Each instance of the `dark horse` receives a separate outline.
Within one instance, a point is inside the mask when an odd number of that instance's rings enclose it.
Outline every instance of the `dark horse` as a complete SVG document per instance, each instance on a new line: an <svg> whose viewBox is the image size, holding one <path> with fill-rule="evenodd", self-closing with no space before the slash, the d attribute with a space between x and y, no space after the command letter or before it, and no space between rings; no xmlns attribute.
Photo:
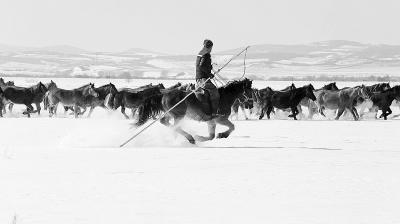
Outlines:
<svg viewBox="0 0 400 224"><path fill-rule="evenodd" d="M71 90L67 90L58 88L59 87L54 87L49 89L48 99L49 109L49 116L53 115L59 103L61 103L65 106L73 106L74 108L75 117L77 118L78 116L79 107L84 107L85 103L85 98L89 95L91 95L97 98L99 94L97 93L95 89L94 84L90 83L90 84L86 85L83 87Z"/></svg>
<svg viewBox="0 0 400 224"><path fill-rule="evenodd" d="M369 100L368 99L368 98L365 99L361 97L357 97L354 101L355 106L359 107L359 117L363 117L366 108L368 108L370 113L373 106L373 102ZM367 95L371 95L373 93L380 93L387 90L391 88L390 83L379 83L374 85L366 86L364 88L365 92ZM376 113L375 116L376 118Z"/></svg>
<svg viewBox="0 0 400 224"><path fill-rule="evenodd" d="M157 85L146 85L148 86L139 87L136 89L124 88L119 90L114 96L110 96L113 101L113 109L115 110L121 107L121 112L125 117L125 118L129 119L128 115L126 115L125 110L126 108L130 108L132 112L133 117L137 109L141 109L141 107L143 103L147 98L157 94L160 94L162 92L159 90L165 89L165 88L162 83Z"/></svg>
<svg viewBox="0 0 400 224"><path fill-rule="evenodd" d="M45 100L48 93L48 91L44 92L46 93L41 94L37 94L33 102L36 106L36 108L38 115L40 115L41 109L40 103L43 102L45 106L44 106L46 110L46 104ZM46 86L47 90L50 88L55 87L57 87L56 83L51 80L50 83L43 84ZM12 112L13 107L13 103L10 103L9 106L9 111Z"/></svg>
<svg viewBox="0 0 400 224"><path fill-rule="evenodd" d="M316 89L310 84L299 88L291 88L286 91L274 91L270 88L265 90L270 94L270 97L266 97L266 101L263 108L259 119L263 119L265 109L267 114L268 119L270 119L270 114L274 107L282 110L290 108L292 113L289 117L293 117L295 121L297 119L296 117L299 112L298 108L297 108L301 100L305 98L305 97L309 98L315 102L316 98L313 92Z"/></svg>
<svg viewBox="0 0 400 224"><path fill-rule="evenodd" d="M14 81L9 81L5 82L3 78L0 78L0 90L3 90L1 91L2 93L3 98L2 96L1 100L3 102L0 102L0 107L2 111L2 112L0 115L1 117L3 113L6 113L5 105L9 104L11 102L9 101L4 98L3 89L8 86L15 86Z"/></svg>
<svg viewBox="0 0 400 224"><path fill-rule="evenodd" d="M197 97L191 91L187 91L181 88L175 88L152 97L146 100L143 107L143 113L140 114L139 125L142 124L152 117L155 111L170 111L161 118L160 122L166 126L170 127L185 137L190 143L194 144L196 140L199 141L207 141L215 138L215 134L216 124L220 124L228 127L227 131L218 134L216 138L227 138L234 129L234 125L228 119L231 112L231 107L235 100L246 92L251 90L252 81L246 78L242 80L230 82L226 85L218 88L220 96L220 101L218 111L218 116L212 117L204 113L210 108L204 108L203 103L199 101ZM193 136L182 129L179 124L185 116L194 120L207 122L208 125L209 137L199 136ZM177 105L176 104L183 100L183 102ZM173 123L170 122L173 118Z"/></svg>
<svg viewBox="0 0 400 224"><path fill-rule="evenodd" d="M384 120L387 120L387 116L391 114L393 112L390 108L391 105L394 99L396 99L400 98L400 86L398 85L386 90L385 90L381 92L370 92L366 91L367 93L367 98L371 100L373 103L373 109L375 109L376 113L378 110L382 110L382 115L381 113L380 118L384 117Z"/></svg>
<svg viewBox="0 0 400 224"><path fill-rule="evenodd" d="M23 113L28 115L28 117L30 117L30 113L34 113L38 111L38 110L34 111L34 107L30 104L35 103L40 103L43 99L44 94L48 91L45 85L41 82L39 82L39 83L33 86L27 88L23 87L12 86L8 86L3 89L4 94L4 98L12 103L17 104L22 104L26 105L27 109L27 110Z"/></svg>
<svg viewBox="0 0 400 224"><path fill-rule="evenodd" d="M237 99L236 99L231 108L232 111L231 118L235 115L236 115L236 119L238 119L238 111L240 107L246 120L248 120L248 118L245 112L245 109L248 109L250 112L251 114L251 110L255 107L257 107L258 110L260 100L259 99L259 90L255 88L252 88L252 90L250 93L246 93L241 96Z"/></svg>

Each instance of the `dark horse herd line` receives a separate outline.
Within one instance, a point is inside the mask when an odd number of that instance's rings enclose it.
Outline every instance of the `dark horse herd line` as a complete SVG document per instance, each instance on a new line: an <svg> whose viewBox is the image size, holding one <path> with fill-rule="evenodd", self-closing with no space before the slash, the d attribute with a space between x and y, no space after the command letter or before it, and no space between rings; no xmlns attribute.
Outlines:
<svg viewBox="0 0 400 224"><path fill-rule="evenodd" d="M189 142L204 141L210 140L216 137L226 139L234 129L234 125L228 118L233 115L237 116L238 108L247 108L261 119L266 115L270 119L270 114L278 110L282 110L292 112L289 116L296 120L298 115L303 112L302 108L307 108L309 119L318 113L325 116L325 109L337 110L336 120L346 111L356 120L363 116L366 109L377 112L382 111L380 117L386 119L392 113L390 106L394 100L400 100L400 86L391 87L389 83L380 83L370 86L363 85L352 87L338 88L335 83L331 83L319 89L315 89L312 84L297 87L293 84L282 90L274 90L269 87L261 89L252 88L252 81L247 78L230 82L218 88L220 95L220 102L217 116L209 116L210 107L201 100L207 92L200 90L195 91L194 84L183 85L179 83L167 88L162 84L154 85L150 84L136 88L126 88L118 89L111 83L98 87L92 83L70 90L59 88L55 82L44 83L40 82L30 87L21 87L15 86L13 81L5 81L0 77L0 117L5 113L7 104L10 114L14 103L26 105L26 110L22 113L29 117L33 113L41 113L41 102L44 106L44 109L49 111L49 117L56 115L58 104L62 105L65 112L71 110L75 117L83 115L89 107L88 118L96 107L101 107L111 110L121 109L122 113L126 118L130 118L125 112L126 108L131 109L133 117L137 114L137 121L136 125L140 126L150 119L160 119L160 122L186 137ZM193 136L181 128L180 123L184 117L206 122L208 126L209 136ZM229 127L227 131L218 134L214 132L217 124ZM176 106L179 101L184 101ZM36 109L31 105L36 104Z"/></svg>

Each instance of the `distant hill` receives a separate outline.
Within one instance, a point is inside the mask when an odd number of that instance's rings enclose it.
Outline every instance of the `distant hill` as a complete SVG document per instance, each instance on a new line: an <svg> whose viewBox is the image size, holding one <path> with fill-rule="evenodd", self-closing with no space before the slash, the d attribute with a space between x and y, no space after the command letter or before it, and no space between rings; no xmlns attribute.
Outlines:
<svg viewBox="0 0 400 224"><path fill-rule="evenodd" d="M62 45L37 48L0 45L0 73L7 75L75 77L91 77L96 78L100 77L115 78L193 78L194 70L195 55L171 55L139 48L132 48L125 51L102 53L89 51L71 46ZM377 45L341 40L332 40L306 44L288 45L282 45L268 44L251 46L248 51L246 63L246 74L252 78L263 79L286 77L302 77L333 76L342 77L349 76L353 77L380 76L400 76L400 46L394 45ZM241 76L243 72L243 55L229 64L220 75L230 79ZM244 47L213 53L213 62L217 63L214 67L222 66L232 56L241 51Z"/></svg>

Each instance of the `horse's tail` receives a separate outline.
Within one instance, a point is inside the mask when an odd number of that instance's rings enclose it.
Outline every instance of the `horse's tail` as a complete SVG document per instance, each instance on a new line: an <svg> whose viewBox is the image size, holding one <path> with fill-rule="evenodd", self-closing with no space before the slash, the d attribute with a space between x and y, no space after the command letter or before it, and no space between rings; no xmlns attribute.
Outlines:
<svg viewBox="0 0 400 224"><path fill-rule="evenodd" d="M143 103L139 106L139 110L138 121L135 125L140 126L147 122L150 118L154 118L160 114L163 110L162 104L162 100L163 94L159 93L146 98Z"/></svg>

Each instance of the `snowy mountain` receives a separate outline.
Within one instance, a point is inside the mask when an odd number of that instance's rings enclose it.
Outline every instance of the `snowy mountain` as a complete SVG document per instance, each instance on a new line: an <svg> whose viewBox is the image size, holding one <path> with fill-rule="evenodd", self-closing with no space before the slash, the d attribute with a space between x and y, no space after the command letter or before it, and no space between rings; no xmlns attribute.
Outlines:
<svg viewBox="0 0 400 224"><path fill-rule="evenodd" d="M77 77L105 77L136 78L193 78L195 55L170 55L138 48L134 48L121 52L114 53L106 52L92 52L70 46L64 45L35 48L0 45L0 73L7 75ZM269 44L252 46L248 49L246 64L246 74L253 78L264 79L273 77L292 76L296 77L326 75L358 76L383 75L400 76L400 46L388 45L379 45L365 44L352 41L334 40L295 45L279 45ZM220 74L228 78L240 77L243 73L243 55L232 62ZM239 48L215 53L212 58L216 68L223 65L229 58L244 49Z"/></svg>

